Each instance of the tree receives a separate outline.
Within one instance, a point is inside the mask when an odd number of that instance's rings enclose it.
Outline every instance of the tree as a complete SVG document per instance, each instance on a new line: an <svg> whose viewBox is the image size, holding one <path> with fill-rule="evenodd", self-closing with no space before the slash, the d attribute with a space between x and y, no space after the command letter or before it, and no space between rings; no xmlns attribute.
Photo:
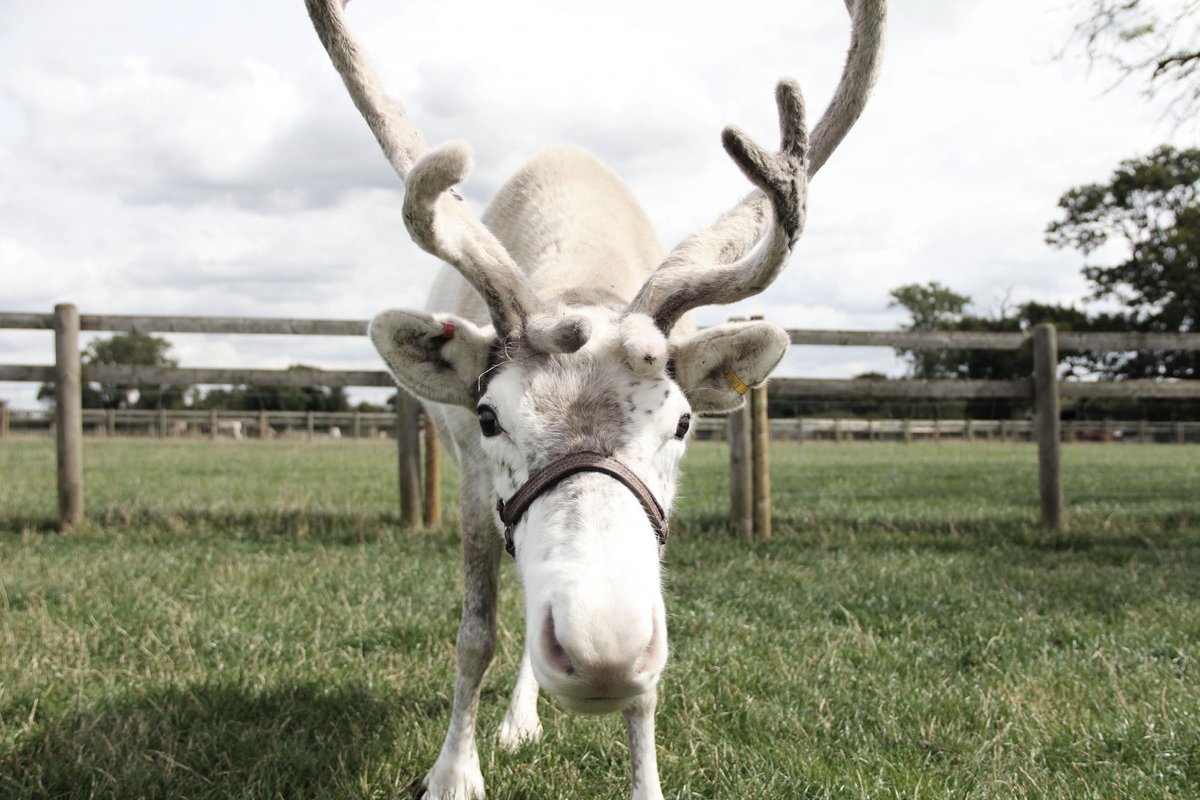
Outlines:
<svg viewBox="0 0 1200 800"><path fill-rule="evenodd" d="M965 309L971 300L968 296L959 294L936 281L932 281L927 284L906 284L891 291L889 307L903 307L909 312L911 320L903 329L911 331L951 330L959 328ZM958 366L961 356L960 351L938 350L916 350L897 348L897 352L910 360L910 377L921 379L933 379L953 377L959 374Z"/></svg>
<svg viewBox="0 0 1200 800"><path fill-rule="evenodd" d="M201 408L211 408L246 411L321 411L338 412L351 410L343 387L299 386L265 386L247 385L224 389L213 389L197 400L196 405ZM286 369L297 372L314 371L313 367L301 364L293 364Z"/></svg>
<svg viewBox="0 0 1200 800"><path fill-rule="evenodd" d="M1076 249L1086 256L1116 251L1120 260L1116 264L1084 266L1083 271L1093 290L1092 299L1112 298L1121 302L1125 311L1104 316L1103 322L1115 329L1154 332L1197 331L1200 324L1200 149L1177 149L1164 145L1145 158L1123 161L1107 183L1071 188L1058 202L1065 216L1047 226L1046 241L1054 247ZM1195 352L1143 352L1135 354L1111 354L1095 365L1097 371L1111 376L1200 378L1200 359Z"/></svg>
<svg viewBox="0 0 1200 800"><path fill-rule="evenodd" d="M1128 331L1128 316L1121 313L1091 313L1077 307L1028 302L1014 307L1003 306L992 316L981 316L965 313L939 320L940 327L926 329L1005 332L1026 332L1042 322L1052 322L1059 331ZM1029 378L1033 368L1031 348L1024 347L1016 350L992 350L970 349L941 351L941 377L954 376L971 379L1008 379ZM1094 398L1071 401L1064 409L1064 416L1085 419L1194 419L1200 416L1200 403L1194 401ZM937 416L962 413L971 418L1012 418L1026 415L1030 409L1027 401L1001 398L968 399L964 404L938 404L933 410ZM1113 365L1129 360L1129 355L1104 351L1065 352L1059 355L1066 374L1093 376L1099 373L1119 376ZM910 377L921 367L916 359L931 351L902 351L910 363ZM927 295L910 291L902 295L907 298L920 298ZM906 328L915 330L914 323Z"/></svg>
<svg viewBox="0 0 1200 800"><path fill-rule="evenodd" d="M1168 113L1181 123L1194 119L1200 104L1200 3L1195 0L1173 0L1169 2L1142 0L1082 0L1077 4L1085 8L1085 16L1074 28L1072 41L1080 43L1090 60L1108 63L1117 69L1122 78L1139 77L1145 80L1145 93L1151 97L1163 95L1168 97Z"/></svg>
<svg viewBox="0 0 1200 800"><path fill-rule="evenodd" d="M171 345L166 339L136 332L115 334L111 337L96 339L89 344L82 355L84 365L125 365L175 367L179 363L169 356ZM123 384L85 384L82 388L83 408L130 408L149 409L182 407L185 387L167 385ZM49 383L40 387L38 400L53 401L55 384Z"/></svg>

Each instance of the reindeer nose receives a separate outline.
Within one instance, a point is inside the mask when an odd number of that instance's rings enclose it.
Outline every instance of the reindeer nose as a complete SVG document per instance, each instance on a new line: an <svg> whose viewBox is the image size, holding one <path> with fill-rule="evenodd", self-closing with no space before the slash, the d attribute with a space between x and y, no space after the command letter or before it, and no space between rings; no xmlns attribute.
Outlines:
<svg viewBox="0 0 1200 800"><path fill-rule="evenodd" d="M652 617L648 642L639 650L627 651L623 654L593 652L593 648L586 648L585 653L577 646L573 654L571 644L563 644L556 632L553 611L548 608L542 629L542 648L547 664L561 675L576 676L588 681L619 684L631 679L636 679L653 670L661 669L663 659L662 635Z"/></svg>
<svg viewBox="0 0 1200 800"><path fill-rule="evenodd" d="M547 663L559 672L569 676L574 675L575 669L571 658L556 636L552 610L547 609L546 619L543 626L543 650Z"/></svg>

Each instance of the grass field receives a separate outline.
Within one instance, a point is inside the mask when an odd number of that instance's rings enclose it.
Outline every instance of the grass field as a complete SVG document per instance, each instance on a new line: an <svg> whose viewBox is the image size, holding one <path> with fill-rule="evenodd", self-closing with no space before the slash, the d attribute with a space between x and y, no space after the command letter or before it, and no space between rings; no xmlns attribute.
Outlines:
<svg viewBox="0 0 1200 800"><path fill-rule="evenodd" d="M705 442L693 447L666 560L672 662L661 685L658 747L664 790L668 798L1200 798L1200 447L1077 445L1064 451L1072 533L1051 538L1036 531L1035 450L1028 445L783 445L773 451L776 537L749 547L726 534L724 450ZM437 755L447 719L459 598L458 557L453 527L413 534L395 531L395 448L387 443L87 442L87 527L67 537L49 532L54 498L53 446L45 441L0 442L0 798L285 798L402 797ZM544 740L512 756L493 744L521 651L520 589L506 564L499 653L484 685L479 746L490 798L622 797L628 794L627 757L619 717L572 717L543 697Z"/></svg>

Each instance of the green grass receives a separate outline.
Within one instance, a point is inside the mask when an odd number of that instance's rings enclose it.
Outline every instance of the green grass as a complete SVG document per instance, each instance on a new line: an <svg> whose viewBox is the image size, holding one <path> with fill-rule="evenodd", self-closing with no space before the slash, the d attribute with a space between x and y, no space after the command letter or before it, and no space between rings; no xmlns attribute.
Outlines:
<svg viewBox="0 0 1200 800"><path fill-rule="evenodd" d="M750 547L726 533L725 454L718 445L694 445L666 561L672 661L661 686L658 746L664 790L669 798L1188 798L1200 790L1200 447L1079 445L1064 454L1072 532L1051 538L1036 531L1035 449L1018 445L783 445L773 451L775 539ZM229 798L401 797L436 757L448 715L459 599L458 555L452 527L413 534L395 531L395 450L386 443L88 442L85 448L88 525L70 536L53 534L53 447L48 441L0 443L0 797ZM543 697L544 740L512 756L493 744L521 650L519 591L511 565L505 565L500 650L484 684L479 747L491 798L621 797L628 794L628 767L620 719L571 716Z"/></svg>

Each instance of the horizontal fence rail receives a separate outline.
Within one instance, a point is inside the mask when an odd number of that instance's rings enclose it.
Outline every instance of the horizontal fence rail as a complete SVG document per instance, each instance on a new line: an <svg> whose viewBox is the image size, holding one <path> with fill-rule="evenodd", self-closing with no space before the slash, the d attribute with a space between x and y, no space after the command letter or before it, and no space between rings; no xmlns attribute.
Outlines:
<svg viewBox="0 0 1200 800"><path fill-rule="evenodd" d="M1031 340L1030 334L1025 332L929 331L854 331L789 329L791 344L813 346L847 346L884 347L904 349L961 349L1018 350ZM1142 350L1179 351L1200 351L1200 333L1084 332L1058 332L1059 350L1104 350L1127 352Z"/></svg>
<svg viewBox="0 0 1200 800"><path fill-rule="evenodd" d="M1028 379L1020 380L901 380L879 379L817 379L775 378L770 381L771 392L778 396L795 397L896 398L922 398L945 399L980 398L1032 398L1032 384Z"/></svg>
<svg viewBox="0 0 1200 800"><path fill-rule="evenodd" d="M340 387L394 387L394 382L386 372L370 370L267 369L229 368L190 368L124 365L85 365L82 369L83 381L89 382L134 385L244 385L300 387L309 386ZM53 382L55 367L39 365L0 365L0 380Z"/></svg>
<svg viewBox="0 0 1200 800"><path fill-rule="evenodd" d="M1092 398L1200 399L1200 381L1121 380L1117 381L1058 380L1059 351L1200 351L1200 333L1062 332L1045 323L1025 332L788 330L793 345L879 347L911 350L948 349L1033 350L1035 374L1027 378L1000 380L930 380L774 378L769 390L778 396L798 398L951 399L1001 398L1031 401L1035 412L1032 420L766 420L766 387L752 390L753 425L737 412L728 421L700 421L698 434L731 438L733 483L751 472L765 485L765 447L770 438L856 440L940 438L1031 440L1038 442L1043 525L1059 531L1065 526L1058 443L1063 440L1190 441L1192 423L1170 423L1170 430L1160 430L1157 423L1061 423L1059 405L1061 399ZM249 368L80 365L78 336L81 331L245 335L364 336L366 321L269 318L80 314L73 305L62 304L51 313L0 312L0 329L46 330L55 333L54 365L0 364L0 381L40 382L57 385L54 426L59 454L59 518L62 528L78 523L82 515L81 441L84 425L104 434L139 430L160 435L259 436L290 435L299 428L306 436L375 435L390 430L400 444L401 514L404 523L415 524L420 494L413 477L419 470L417 449L425 448L426 522L440 502L436 496L436 439L428 425L423 439L417 432L420 406L401 392L396 412L371 416L361 411L327 417L314 412L147 411L82 411L81 388L88 383L139 385L256 385L260 386L393 387L393 381L384 370L261 369ZM31 422L0 403L0 437ZM763 492L755 491L752 504L755 520L770 514ZM753 539L755 526L736 517L735 529ZM734 506L752 495L734 486Z"/></svg>
<svg viewBox="0 0 1200 800"><path fill-rule="evenodd" d="M101 331L135 333L181 333L350 336L366 335L368 321L346 320L316 320L272 318L124 315L84 315L79 316L79 329L85 331ZM54 315L0 312L0 328L54 330Z"/></svg>

